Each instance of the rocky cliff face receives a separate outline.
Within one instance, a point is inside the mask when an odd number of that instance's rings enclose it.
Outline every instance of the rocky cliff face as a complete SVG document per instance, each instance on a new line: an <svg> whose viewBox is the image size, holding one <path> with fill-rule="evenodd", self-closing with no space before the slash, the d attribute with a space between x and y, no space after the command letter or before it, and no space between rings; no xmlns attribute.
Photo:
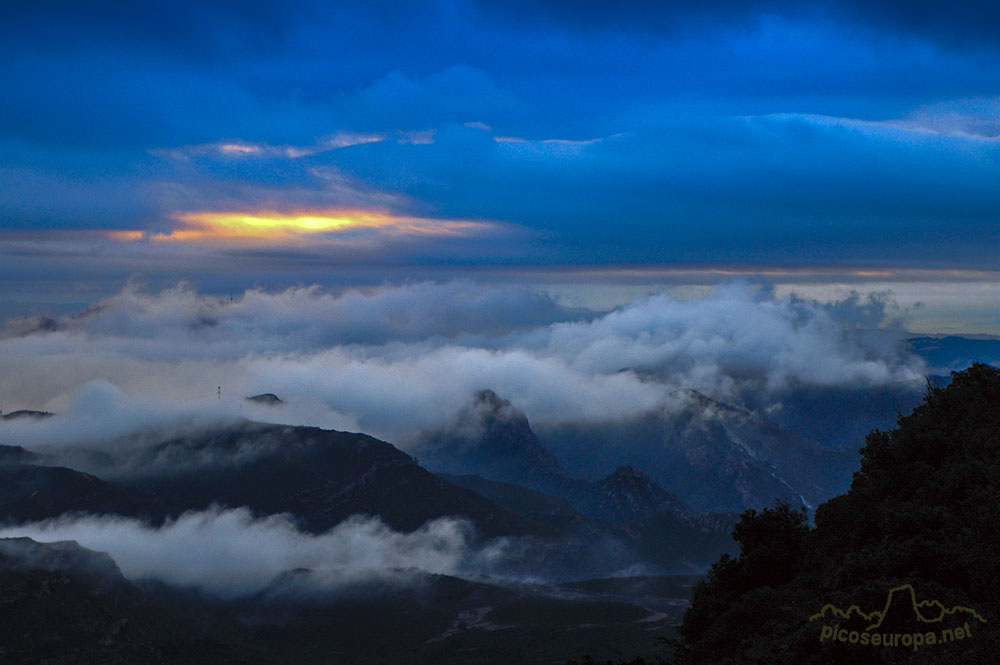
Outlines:
<svg viewBox="0 0 1000 665"><path fill-rule="evenodd" d="M825 448L814 441L793 434L746 409L717 401L695 391L687 390L675 394L670 406L626 422L548 426L543 433L544 439L570 470L606 473L623 464L640 469L665 490L676 495L698 512L734 512L773 505L776 499L811 508L847 486L856 463L855 455Z"/></svg>
<svg viewBox="0 0 1000 665"><path fill-rule="evenodd" d="M663 511L668 511L682 517L693 518L696 514L687 504L652 481L646 473L627 465L619 467L610 475L596 483L594 487L598 510L617 522L625 524L649 517Z"/></svg>
<svg viewBox="0 0 1000 665"><path fill-rule="evenodd" d="M107 555L84 549L72 542L41 544L26 538L0 539L0 611L4 618L0 625L0 661L14 663L49 663L53 665L90 664L126 665L140 662L155 665L166 662L155 630L151 629L140 593L123 578L115 563Z"/></svg>
<svg viewBox="0 0 1000 665"><path fill-rule="evenodd" d="M705 552L725 552L732 545L729 533L734 521L730 515L703 516L694 511L682 500L659 485L646 473L631 466L623 466L597 482L575 477L563 469L554 454L546 448L535 434L524 414L489 390L477 394L450 429L427 434L420 443L417 454L433 471L465 474L448 477L509 507L531 505L535 517L548 515L547 523L574 524L574 536L581 537L589 528L593 542L616 540L637 559L671 570L698 570L706 563ZM528 494L548 497L548 502L541 502ZM559 506L553 498L563 499L567 504ZM566 517L567 507L577 518Z"/></svg>
<svg viewBox="0 0 1000 665"><path fill-rule="evenodd" d="M463 410L450 428L425 434L415 450L418 459L432 470L456 474L477 474L491 479L533 485L546 485L568 477L553 453L543 446L531 428L526 416L492 391L485 390L476 393L471 403Z"/></svg>

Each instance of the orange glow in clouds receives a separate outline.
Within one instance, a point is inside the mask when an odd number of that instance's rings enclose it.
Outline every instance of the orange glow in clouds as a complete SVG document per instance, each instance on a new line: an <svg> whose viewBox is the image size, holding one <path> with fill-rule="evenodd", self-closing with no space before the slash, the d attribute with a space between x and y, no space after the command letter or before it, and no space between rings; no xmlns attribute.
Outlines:
<svg viewBox="0 0 1000 665"><path fill-rule="evenodd" d="M378 235L401 236L446 236L465 235L490 228L492 224L485 222L408 217L377 211L336 209L330 210L287 212L262 211L256 212L197 212L181 213L174 217L181 225L168 234L147 235L140 231L111 232L108 236L117 241L136 241L144 238L158 242L219 242L245 244L276 243L284 244L325 239L330 241L347 240L346 234L353 231L375 231Z"/></svg>

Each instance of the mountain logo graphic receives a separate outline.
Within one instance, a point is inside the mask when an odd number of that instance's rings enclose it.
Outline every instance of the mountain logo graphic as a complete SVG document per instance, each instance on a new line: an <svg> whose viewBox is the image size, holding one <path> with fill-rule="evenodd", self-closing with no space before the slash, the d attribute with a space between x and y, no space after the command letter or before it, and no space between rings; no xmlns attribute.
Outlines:
<svg viewBox="0 0 1000 665"><path fill-rule="evenodd" d="M883 607L866 612L857 605L851 605L846 610L828 603L808 618L810 622L824 620L820 642L828 640L866 646L898 646L911 647L915 650L922 646L948 642L972 637L972 625L988 623L986 619L971 607L956 605L949 607L937 600L917 600L915 589L910 583L890 588ZM916 618L917 632L892 632L891 626L910 621Z"/></svg>
<svg viewBox="0 0 1000 665"><path fill-rule="evenodd" d="M911 606L916 617L920 622L931 624L940 622L947 616L959 615L974 618L983 623L988 622L973 609L965 606L954 606L947 609L940 601L934 600L917 601L915 590L911 583L891 588L882 610L874 610L868 613L863 612L857 605L850 606L847 610L843 610L831 604L827 604L817 613L809 617L810 622L827 617L828 614L841 619L848 620L856 616L860 617L871 624L864 629L870 631L878 629L896 600L896 594L907 594Z"/></svg>

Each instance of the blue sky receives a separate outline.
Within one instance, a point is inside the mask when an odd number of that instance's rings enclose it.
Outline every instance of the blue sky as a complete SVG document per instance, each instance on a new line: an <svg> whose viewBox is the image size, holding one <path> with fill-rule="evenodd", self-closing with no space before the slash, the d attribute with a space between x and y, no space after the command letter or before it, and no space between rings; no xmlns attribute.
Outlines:
<svg viewBox="0 0 1000 665"><path fill-rule="evenodd" d="M35 2L9 10L0 28L0 225L1 279L6 285L69 281L84 286L138 274L167 279L196 278L222 289L233 274L239 284L384 276L394 270L580 266L759 267L952 271L993 271L1000 251L1000 92L1000 11L994 3L853 2L832 4L730 1L701 3L437 2L398 3L180 2L153 8L130 2L81 3Z"/></svg>

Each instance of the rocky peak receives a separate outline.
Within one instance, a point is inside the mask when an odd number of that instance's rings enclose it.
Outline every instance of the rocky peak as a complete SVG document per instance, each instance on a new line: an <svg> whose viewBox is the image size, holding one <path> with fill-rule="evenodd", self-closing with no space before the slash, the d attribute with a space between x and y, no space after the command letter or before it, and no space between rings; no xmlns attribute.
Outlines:
<svg viewBox="0 0 1000 665"><path fill-rule="evenodd" d="M648 486L652 484L651 480L647 474L640 470L628 465L624 465L616 468L613 473L606 479L621 486Z"/></svg>
<svg viewBox="0 0 1000 665"><path fill-rule="evenodd" d="M455 422L447 429L426 433L416 449L418 458L434 471L457 474L477 474L493 480L523 483L533 487L545 486L551 478L562 478L565 474L555 456L541 443L531 427L525 414L491 390L480 390L459 414Z"/></svg>
<svg viewBox="0 0 1000 665"><path fill-rule="evenodd" d="M500 397L492 390L480 390L475 393L473 401L463 412L460 417L484 428L488 431L495 428L513 429L523 432L532 432L526 415L521 411L517 409L507 400Z"/></svg>
<svg viewBox="0 0 1000 665"><path fill-rule="evenodd" d="M278 396L272 393L264 393L245 398L246 400L254 403L272 406L279 405L285 403Z"/></svg>
<svg viewBox="0 0 1000 665"><path fill-rule="evenodd" d="M651 516L662 511L668 511L684 517L693 515L692 510L678 497L668 492L651 480L647 473L628 465L617 467L613 473L595 484L599 493L602 510L616 521L626 523Z"/></svg>

